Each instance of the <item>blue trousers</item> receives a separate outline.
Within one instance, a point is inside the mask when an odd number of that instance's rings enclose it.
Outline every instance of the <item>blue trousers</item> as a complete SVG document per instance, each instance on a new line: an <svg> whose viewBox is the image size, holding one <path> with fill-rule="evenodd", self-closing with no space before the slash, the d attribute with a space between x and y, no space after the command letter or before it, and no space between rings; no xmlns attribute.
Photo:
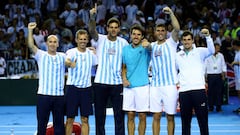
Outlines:
<svg viewBox="0 0 240 135"><path fill-rule="evenodd" d="M64 96L51 96L41 95L37 95L37 124L38 135L45 135L47 126L49 120L50 112L52 112L53 119L54 135L63 135L65 134L64 119Z"/></svg>
<svg viewBox="0 0 240 135"><path fill-rule="evenodd" d="M194 109L198 122L200 130L200 134L203 135L209 135L208 120L208 110L207 97L206 93L204 89L200 90L193 90L184 92L180 92L179 95L180 109L182 125L182 135L190 135L191 133L191 122L193 114L193 109Z"/></svg>
<svg viewBox="0 0 240 135"><path fill-rule="evenodd" d="M122 109L123 94L122 96L123 88L123 86L121 85L114 85L98 84L94 84L94 99L95 115L96 135L105 135L105 130L106 110L109 99L111 102L111 106L112 104L114 114L115 130L115 135L125 135L124 120L124 112Z"/></svg>

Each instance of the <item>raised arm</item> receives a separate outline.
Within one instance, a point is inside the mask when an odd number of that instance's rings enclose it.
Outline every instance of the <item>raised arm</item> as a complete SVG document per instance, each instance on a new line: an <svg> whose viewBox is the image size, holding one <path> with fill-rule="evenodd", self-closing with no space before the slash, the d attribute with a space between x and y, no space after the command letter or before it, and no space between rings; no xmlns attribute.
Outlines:
<svg viewBox="0 0 240 135"><path fill-rule="evenodd" d="M210 54L214 54L215 53L215 49L213 39L211 37L209 30L205 28L204 27L201 31L201 34L206 38L207 46L208 50Z"/></svg>
<svg viewBox="0 0 240 135"><path fill-rule="evenodd" d="M28 46L33 53L35 54L36 53L38 49L36 45L34 44L33 33L33 29L36 28L37 24L34 22L30 22L28 25Z"/></svg>
<svg viewBox="0 0 240 135"><path fill-rule="evenodd" d="M88 26L90 36L96 41L98 40L98 33L96 29L96 21L95 21L97 10L97 3L95 3L94 9L93 7L90 11L90 15L89 28Z"/></svg>
<svg viewBox="0 0 240 135"><path fill-rule="evenodd" d="M164 7L166 8L163 8L163 12L166 14L169 14L170 15L171 23L173 27L172 36L173 39L176 43L179 39L178 34L180 30L180 26L178 21L172 10L168 7Z"/></svg>

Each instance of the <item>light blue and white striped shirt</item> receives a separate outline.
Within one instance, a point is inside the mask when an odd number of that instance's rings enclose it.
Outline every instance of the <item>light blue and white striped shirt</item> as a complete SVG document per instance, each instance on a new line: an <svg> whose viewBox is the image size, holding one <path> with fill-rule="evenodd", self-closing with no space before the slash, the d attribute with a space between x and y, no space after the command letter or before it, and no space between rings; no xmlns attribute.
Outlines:
<svg viewBox="0 0 240 135"><path fill-rule="evenodd" d="M172 37L169 37L163 44L159 45L157 42L157 41L152 43L151 45L152 47L151 62L152 66L152 77L151 86L156 87L162 86L175 85L177 82L177 73L175 61L176 57L176 50L178 43L173 40Z"/></svg>
<svg viewBox="0 0 240 135"><path fill-rule="evenodd" d="M36 60L38 64L39 72L39 81L38 94L56 96L60 96L64 95L64 88L65 76L64 78L65 72L65 57L66 57L64 53L57 52L57 54L53 56L54 55L50 55L46 52L39 49L38 50L34 57Z"/></svg>
<svg viewBox="0 0 240 135"><path fill-rule="evenodd" d="M98 34L99 38L98 37L98 41L93 44L92 45L96 47L97 54L98 60L98 67L96 73L95 79L95 83L100 83L104 84L115 85L122 84L122 79L121 75L122 69L122 48L126 45L128 45L128 42L124 39L120 37L117 37L116 41L112 41L108 40L107 35L104 35Z"/></svg>
<svg viewBox="0 0 240 135"><path fill-rule="evenodd" d="M90 87L91 85L91 74L92 66L97 64L96 56L93 52L88 49L84 52L79 52L77 48L72 48L66 52L68 58L72 61L76 61L76 67L72 68L68 68L68 78L66 84L69 85L73 85L79 88L83 88Z"/></svg>

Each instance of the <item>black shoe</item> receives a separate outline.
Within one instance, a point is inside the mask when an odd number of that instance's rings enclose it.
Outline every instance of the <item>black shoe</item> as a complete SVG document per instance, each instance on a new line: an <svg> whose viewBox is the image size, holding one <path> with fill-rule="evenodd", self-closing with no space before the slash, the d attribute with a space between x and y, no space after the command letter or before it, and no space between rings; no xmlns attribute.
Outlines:
<svg viewBox="0 0 240 135"><path fill-rule="evenodd" d="M213 112L214 108L213 107L209 107L208 112Z"/></svg>
<svg viewBox="0 0 240 135"><path fill-rule="evenodd" d="M218 112L222 112L221 106L217 106L216 111Z"/></svg>
<svg viewBox="0 0 240 135"><path fill-rule="evenodd" d="M213 112L213 109L209 109L208 112Z"/></svg>
<svg viewBox="0 0 240 135"><path fill-rule="evenodd" d="M232 111L235 113L240 113L240 106L238 109Z"/></svg>
<svg viewBox="0 0 240 135"><path fill-rule="evenodd" d="M216 109L217 112L223 112L222 109Z"/></svg>

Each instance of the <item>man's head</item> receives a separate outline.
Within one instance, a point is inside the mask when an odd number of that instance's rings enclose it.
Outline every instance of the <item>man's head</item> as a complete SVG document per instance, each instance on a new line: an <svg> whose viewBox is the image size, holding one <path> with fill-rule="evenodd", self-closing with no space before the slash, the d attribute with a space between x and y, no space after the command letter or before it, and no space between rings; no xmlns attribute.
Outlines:
<svg viewBox="0 0 240 135"><path fill-rule="evenodd" d="M192 48L193 43L194 43L193 35L190 31L186 30L188 31L184 31L181 36L181 42L183 43L184 49L189 50L193 49Z"/></svg>
<svg viewBox="0 0 240 135"><path fill-rule="evenodd" d="M87 45L88 41L89 43L89 39L88 32L86 30L82 29L81 29L77 31L75 37L75 42L76 42L78 47L81 49L85 49Z"/></svg>
<svg viewBox="0 0 240 135"><path fill-rule="evenodd" d="M53 53L57 51L57 47L59 46L59 41L57 36L55 35L49 35L47 38L46 43L48 47L48 52L53 52Z"/></svg>
<svg viewBox="0 0 240 135"><path fill-rule="evenodd" d="M155 27L154 34L157 41L161 43L164 42L167 36L167 28L165 24L157 24Z"/></svg>
<svg viewBox="0 0 240 135"><path fill-rule="evenodd" d="M232 43L232 48L235 50L240 50L240 40L233 40Z"/></svg>
<svg viewBox="0 0 240 135"><path fill-rule="evenodd" d="M215 51L215 53L218 53L220 51L220 47L221 47L219 43L214 43Z"/></svg>
<svg viewBox="0 0 240 135"><path fill-rule="evenodd" d="M130 32L131 36L132 44L137 45L138 45L142 42L141 41L144 37L145 30L144 29L141 25L137 24L135 24L131 27Z"/></svg>
<svg viewBox="0 0 240 135"><path fill-rule="evenodd" d="M114 17L112 18L110 18L107 22L107 28L108 36L112 37L116 37L118 34L120 30L120 23L118 19Z"/></svg>

